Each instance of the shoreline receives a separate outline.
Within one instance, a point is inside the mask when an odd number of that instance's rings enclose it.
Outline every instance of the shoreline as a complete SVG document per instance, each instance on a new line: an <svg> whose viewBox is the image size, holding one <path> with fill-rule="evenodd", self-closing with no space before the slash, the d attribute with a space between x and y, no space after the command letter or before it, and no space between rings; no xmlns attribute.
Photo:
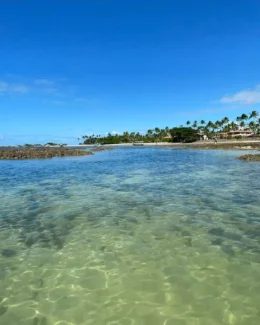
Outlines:
<svg viewBox="0 0 260 325"><path fill-rule="evenodd" d="M83 156L92 155L96 152L107 150L112 150L118 147L131 147L135 148L156 147L163 147L188 149L209 150L238 150L245 151L260 150L260 140L250 141L246 140L244 141L219 141L215 144L214 142L204 141L200 141L192 143L166 143L162 142L158 143L145 143L141 146L135 147L132 143L122 144L114 144L98 146L85 145L69 146L65 148L50 147L46 148L30 148L0 147L0 160L14 160L37 159L45 159L57 157ZM251 156L244 160L253 160L257 157L252 157ZM89 148L89 150L83 150Z"/></svg>
<svg viewBox="0 0 260 325"><path fill-rule="evenodd" d="M195 149L214 149L237 150L237 149L244 150L252 150L259 149L260 151L260 140L246 140L244 141L219 141L215 144L214 142L208 141L201 141L190 143L167 143L163 142L155 143L144 143L143 146L139 146L141 147L153 147L151 146L158 147L156 146L165 147L177 147L190 149L194 148ZM127 143L125 144L117 144L105 145L103 146L120 147L134 147L132 143Z"/></svg>

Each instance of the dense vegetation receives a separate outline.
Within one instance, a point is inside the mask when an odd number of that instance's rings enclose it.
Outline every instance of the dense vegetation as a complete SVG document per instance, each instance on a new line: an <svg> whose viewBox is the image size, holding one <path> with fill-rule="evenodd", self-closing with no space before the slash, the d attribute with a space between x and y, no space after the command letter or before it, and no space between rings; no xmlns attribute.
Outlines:
<svg viewBox="0 0 260 325"><path fill-rule="evenodd" d="M64 143L62 144L58 144L53 142L49 142L44 145L45 146L66 146L68 145ZM43 147L43 145L39 144L26 144L28 143L24 144L24 147L28 148L32 147L36 148L34 147ZM18 146L21 147L23 146Z"/></svg>
<svg viewBox="0 0 260 325"><path fill-rule="evenodd" d="M257 111L253 111L249 114L243 114L237 117L235 121L230 121L228 116L214 122L210 121L206 122L205 120L190 122L192 121L187 121L185 126L174 127L172 128L166 127L163 129L158 128L150 129L144 134L137 132L124 132L121 134L112 134L110 133L106 136L94 135L86 135L82 136L83 142L85 144L94 144L98 143L107 144L130 143L138 141L149 142L159 142L163 141L168 142L189 142L194 141L198 138L197 134L199 133L204 134L211 138L220 132L227 132L242 129L250 129L256 134L260 134L260 119Z"/></svg>

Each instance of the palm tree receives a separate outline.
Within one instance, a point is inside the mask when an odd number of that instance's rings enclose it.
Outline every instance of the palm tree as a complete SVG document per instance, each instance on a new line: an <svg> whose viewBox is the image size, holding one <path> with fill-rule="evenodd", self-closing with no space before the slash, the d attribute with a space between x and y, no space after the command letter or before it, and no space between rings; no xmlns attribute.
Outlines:
<svg viewBox="0 0 260 325"><path fill-rule="evenodd" d="M204 128L205 120L202 120L198 123L202 124L198 127L199 132L202 132L200 131L204 132L205 126Z"/></svg>
<svg viewBox="0 0 260 325"><path fill-rule="evenodd" d="M213 130L212 130L214 125L212 121L209 121L206 126L205 129L209 132L211 133Z"/></svg>
<svg viewBox="0 0 260 325"><path fill-rule="evenodd" d="M245 124L246 125L244 121L241 121L240 124L240 126L242 129L245 128Z"/></svg>
<svg viewBox="0 0 260 325"><path fill-rule="evenodd" d="M228 126L229 121L228 117L224 117L221 121L223 129L224 132L224 129L227 129L227 124Z"/></svg>
<svg viewBox="0 0 260 325"><path fill-rule="evenodd" d="M166 127L164 128L166 129L164 129L167 136L169 134L170 130L168 126Z"/></svg>
<svg viewBox="0 0 260 325"><path fill-rule="evenodd" d="M255 134L257 130L257 125L254 121L250 121L248 125L250 129L254 131Z"/></svg>
<svg viewBox="0 0 260 325"><path fill-rule="evenodd" d="M195 130L197 127L197 121L195 120L192 125L192 126Z"/></svg>
<svg viewBox="0 0 260 325"><path fill-rule="evenodd" d="M240 118L243 122L244 121L248 120L248 115L247 115L243 113Z"/></svg>
<svg viewBox="0 0 260 325"><path fill-rule="evenodd" d="M238 128L237 122L236 124L233 120L230 124L230 127L232 131L239 129Z"/></svg>
<svg viewBox="0 0 260 325"><path fill-rule="evenodd" d="M249 119L257 119L259 115L257 111L256 112L255 110L251 112L249 116Z"/></svg>
<svg viewBox="0 0 260 325"><path fill-rule="evenodd" d="M222 126L222 122L218 120L215 122L215 126L217 130L221 128Z"/></svg>
<svg viewBox="0 0 260 325"><path fill-rule="evenodd" d="M186 124L188 126L192 123L189 121L187 121Z"/></svg>

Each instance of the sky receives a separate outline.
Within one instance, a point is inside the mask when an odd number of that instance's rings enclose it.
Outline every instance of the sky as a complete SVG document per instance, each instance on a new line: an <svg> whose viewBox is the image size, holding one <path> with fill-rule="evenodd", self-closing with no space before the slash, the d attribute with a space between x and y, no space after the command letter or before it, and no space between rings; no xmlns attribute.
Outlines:
<svg viewBox="0 0 260 325"><path fill-rule="evenodd" d="M260 0L254 0L131 0L3 0L0 4L0 145L53 142L75 144L82 135L98 134L103 135L109 132L137 131L144 132L149 128L183 125L189 120L216 120L226 116L230 118L255 110L259 111L260 103Z"/></svg>

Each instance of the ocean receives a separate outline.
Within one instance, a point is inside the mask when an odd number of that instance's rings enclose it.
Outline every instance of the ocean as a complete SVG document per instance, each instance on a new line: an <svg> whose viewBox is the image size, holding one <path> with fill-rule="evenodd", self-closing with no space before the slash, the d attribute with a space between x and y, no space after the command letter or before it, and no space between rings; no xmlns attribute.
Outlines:
<svg viewBox="0 0 260 325"><path fill-rule="evenodd" d="M260 164L256 162L245 162L235 159L242 151L177 149L170 147L121 147L111 151L100 152L90 156L18 161L0 161L0 325L171 325L260 325Z"/></svg>

